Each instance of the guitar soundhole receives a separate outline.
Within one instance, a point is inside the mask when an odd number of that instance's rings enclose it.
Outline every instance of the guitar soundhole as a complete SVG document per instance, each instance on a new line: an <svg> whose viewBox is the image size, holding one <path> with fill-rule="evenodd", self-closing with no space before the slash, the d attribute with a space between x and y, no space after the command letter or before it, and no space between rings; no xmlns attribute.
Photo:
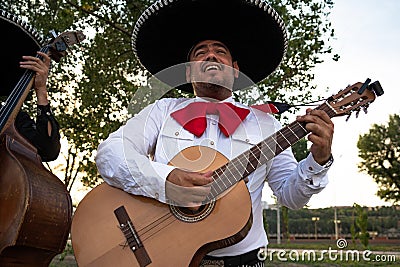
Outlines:
<svg viewBox="0 0 400 267"><path fill-rule="evenodd" d="M186 207L182 207L171 205L170 204L170 209L173 215L180 220L186 222L190 223L197 222L204 219L205 218L211 213L215 205L215 200L211 201L206 204L200 206L199 208L195 209L190 208Z"/></svg>

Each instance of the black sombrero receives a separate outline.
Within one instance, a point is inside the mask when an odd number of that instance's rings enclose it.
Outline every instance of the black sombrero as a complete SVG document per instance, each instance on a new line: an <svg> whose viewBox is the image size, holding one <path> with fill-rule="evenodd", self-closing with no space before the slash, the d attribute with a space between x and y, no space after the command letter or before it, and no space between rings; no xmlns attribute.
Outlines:
<svg viewBox="0 0 400 267"><path fill-rule="evenodd" d="M235 81L234 90L245 88L263 80L277 68L281 62L287 49L287 36L284 23L275 10L265 2L258 0L159 0L146 9L139 18L133 30L132 43L134 52L141 64L152 74L169 85L180 88L192 93L191 85L186 84L184 66L183 64L168 71L170 67L187 61L187 55L192 46L199 41L210 39L221 41L226 44L238 62L241 73L239 78Z"/></svg>
<svg viewBox="0 0 400 267"><path fill-rule="evenodd" d="M35 56L37 51L42 47L44 41L35 29L30 25L16 16L4 10L0 10L0 31L3 37L2 46L2 63L0 66L1 79L0 80L0 96L8 96L22 76L25 70L19 67L19 63L24 55L30 55Z"/></svg>

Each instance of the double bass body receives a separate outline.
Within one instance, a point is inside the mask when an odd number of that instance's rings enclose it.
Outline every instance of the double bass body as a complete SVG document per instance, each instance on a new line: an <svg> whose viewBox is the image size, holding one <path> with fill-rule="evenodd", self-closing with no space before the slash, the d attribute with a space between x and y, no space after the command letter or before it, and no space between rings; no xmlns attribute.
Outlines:
<svg viewBox="0 0 400 267"><path fill-rule="evenodd" d="M64 250L70 229L72 213L72 205L70 196L64 185L57 177L44 167L34 148L17 133L12 126L1 136L0 155L0 266L48 266L53 258Z"/></svg>
<svg viewBox="0 0 400 267"><path fill-rule="evenodd" d="M26 23L21 25L21 20L4 10L0 10L0 27L2 33L13 37L12 42L3 42L8 45L10 66L6 66L9 75L3 75L0 80L0 91L12 89L11 92L7 92L8 97L0 111L0 267L22 266L27 267L48 266L53 258L64 250L70 230L72 215L72 204L70 195L63 183L43 165L42 161L35 148L24 138L19 134L14 125L15 118L32 86L35 74L32 70L25 70L22 76L17 75L21 69L14 63L19 61L20 56L35 53L39 47L41 52L48 53L51 58L57 62L66 54L66 49L77 43L81 42L85 37L82 32L68 31L54 37L42 47L37 38L37 34ZM18 81L14 88L14 80Z"/></svg>

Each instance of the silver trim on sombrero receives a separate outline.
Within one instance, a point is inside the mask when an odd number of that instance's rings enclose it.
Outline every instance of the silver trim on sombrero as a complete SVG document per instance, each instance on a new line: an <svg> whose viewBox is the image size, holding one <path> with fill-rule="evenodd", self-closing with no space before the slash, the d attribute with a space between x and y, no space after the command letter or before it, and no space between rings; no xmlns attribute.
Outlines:
<svg viewBox="0 0 400 267"><path fill-rule="evenodd" d="M35 28L15 15L12 14L2 9L0 9L0 19L3 19L19 27L20 28L31 37L34 42L40 47L44 46L45 42L41 35L37 32Z"/></svg>
<svg viewBox="0 0 400 267"><path fill-rule="evenodd" d="M169 4L181 0L159 0L147 8L142 14L137 21L133 30L131 42L133 51L136 57L140 62L140 60L137 54L136 44L136 40L138 32L140 28L149 17L156 14L158 10ZM242 0L249 3L262 9L270 15L278 24L282 31L284 40L284 44L283 55L279 63L275 69L276 70L280 65L287 52L288 42L286 27L284 22L278 13L267 3L262 0Z"/></svg>

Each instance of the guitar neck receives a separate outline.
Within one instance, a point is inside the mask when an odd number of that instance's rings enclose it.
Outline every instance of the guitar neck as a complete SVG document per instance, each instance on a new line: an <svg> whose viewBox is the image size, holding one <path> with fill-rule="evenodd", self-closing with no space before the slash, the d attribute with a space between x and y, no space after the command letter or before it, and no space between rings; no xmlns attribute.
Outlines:
<svg viewBox="0 0 400 267"><path fill-rule="evenodd" d="M265 164L270 160L297 142L309 133L305 126L307 124L295 121L284 127L267 138L214 171L213 177L214 181L211 185L211 192L207 200L210 200L215 198L245 177L249 175L259 167ZM324 110L330 118L336 115L335 110L327 103L324 103L315 109Z"/></svg>

